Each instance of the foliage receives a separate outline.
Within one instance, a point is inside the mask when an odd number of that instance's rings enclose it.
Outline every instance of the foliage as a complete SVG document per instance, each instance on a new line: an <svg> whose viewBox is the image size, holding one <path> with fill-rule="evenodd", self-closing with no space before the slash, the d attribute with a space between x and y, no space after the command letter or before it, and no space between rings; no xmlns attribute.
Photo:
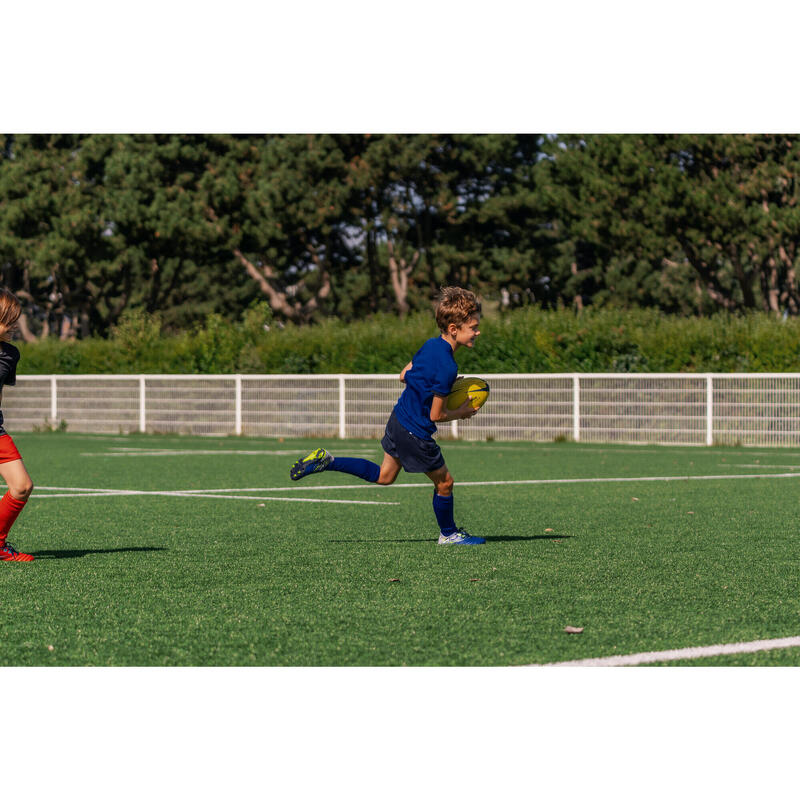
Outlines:
<svg viewBox="0 0 800 800"><path fill-rule="evenodd" d="M800 259L800 137L792 135L538 135L534 134L48 135L0 135L0 274L24 302L21 330L24 339L107 337L127 310L158 314L164 333L190 332L215 313L232 323L255 302L265 302L276 321L303 326L333 319L349 322L377 314L404 315L427 311L440 285L458 284L473 288L490 308L650 308L686 316L758 310L800 316L797 270ZM312 360L297 354L288 360L305 369L313 368ZM620 363L637 369L643 362L622 353ZM250 342L247 364L257 363L256 343Z"/></svg>
<svg viewBox="0 0 800 800"><path fill-rule="evenodd" d="M64 342L52 340L19 344L22 355L20 374L75 373L397 373L425 340L439 334L429 312L414 312L401 321L391 314L380 314L356 323L328 319L314 326L276 325L262 303L246 310L239 321L229 323L219 314L209 315L191 331L165 336L158 326L158 318L134 311L125 315L108 340L96 338ZM800 371L800 318L782 319L759 311L737 316L722 313L706 318L684 318L648 309L589 308L578 314L568 310L545 310L533 306L484 317L481 336L473 350L460 349L455 355L462 371L478 373L506 372L747 371Z"/></svg>
<svg viewBox="0 0 800 800"><path fill-rule="evenodd" d="M146 348L152 348L158 341L161 335L161 321L157 315L149 314L142 308L128 310L123 313L118 324L111 328L111 339L127 351L134 352Z"/></svg>
<svg viewBox="0 0 800 800"><path fill-rule="evenodd" d="M627 306L654 306L683 313L705 313L717 310L761 310L798 315L800 301L796 272L800 255L799 137L780 135L596 135L564 137L550 143L551 161L545 165L554 214L565 226L574 257L576 288L594 300Z"/></svg>

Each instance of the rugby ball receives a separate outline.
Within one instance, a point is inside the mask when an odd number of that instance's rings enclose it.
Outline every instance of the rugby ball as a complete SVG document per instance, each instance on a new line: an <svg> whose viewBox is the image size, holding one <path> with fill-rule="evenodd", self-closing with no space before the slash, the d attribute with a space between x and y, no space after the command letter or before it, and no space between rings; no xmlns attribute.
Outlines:
<svg viewBox="0 0 800 800"><path fill-rule="evenodd" d="M478 409L486 402L490 391L488 383L483 379L476 377L463 377L457 379L452 385L451 390L446 399L446 407L451 410L459 408L468 398L473 408Z"/></svg>

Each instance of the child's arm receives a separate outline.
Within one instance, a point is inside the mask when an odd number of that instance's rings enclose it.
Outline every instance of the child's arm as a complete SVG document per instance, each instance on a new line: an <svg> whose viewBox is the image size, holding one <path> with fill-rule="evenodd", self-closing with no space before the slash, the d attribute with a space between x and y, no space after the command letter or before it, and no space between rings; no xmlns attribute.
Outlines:
<svg viewBox="0 0 800 800"><path fill-rule="evenodd" d="M400 374L399 379L401 382L405 382L405 375L408 370L412 368L412 362L410 361L403 369L401 373Z"/></svg>
<svg viewBox="0 0 800 800"><path fill-rule="evenodd" d="M477 413L477 409L473 408L468 398L459 408L452 410L446 409L446 397L438 395L434 395L432 400L430 416L431 421L436 422L445 422L457 419L461 419L470 417Z"/></svg>

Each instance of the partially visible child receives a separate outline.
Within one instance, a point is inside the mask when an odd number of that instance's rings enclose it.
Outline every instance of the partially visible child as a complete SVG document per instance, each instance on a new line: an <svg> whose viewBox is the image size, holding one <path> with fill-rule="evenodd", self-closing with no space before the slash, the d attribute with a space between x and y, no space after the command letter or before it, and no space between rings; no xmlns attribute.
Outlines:
<svg viewBox="0 0 800 800"><path fill-rule="evenodd" d="M6 541L8 533L28 499L33 489L33 484L19 453L12 439L2 427L3 417L0 410L0 475L7 484L8 490L0 500L0 562L31 562L35 556L19 552ZM10 334L16 326L21 313L21 306L15 295L6 289L0 289L0 401L3 386L13 386L16 382L16 367L20 356L18 349L9 343Z"/></svg>
<svg viewBox="0 0 800 800"><path fill-rule="evenodd" d="M436 304L435 317L442 335L427 340L401 372L400 379L406 385L388 420L382 443L384 457L381 465L361 458L335 457L322 448L313 451L290 467L290 478L295 481L322 470L334 470L353 475L369 482L385 485L392 484L402 468L408 472L425 473L434 483L433 508L440 531L438 544L476 545L486 543L484 538L470 535L454 523L453 479L446 465L438 444L433 438L437 423L472 417L476 412L468 401L455 410L447 410L445 400L459 371L453 355L459 347L472 348L479 333L481 306L473 292L457 287L445 287Z"/></svg>

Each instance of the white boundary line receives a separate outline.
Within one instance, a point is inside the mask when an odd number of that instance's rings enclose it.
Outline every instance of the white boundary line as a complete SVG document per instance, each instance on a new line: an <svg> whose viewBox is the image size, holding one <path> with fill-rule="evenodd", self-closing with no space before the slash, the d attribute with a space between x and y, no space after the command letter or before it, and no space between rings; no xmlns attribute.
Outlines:
<svg viewBox="0 0 800 800"><path fill-rule="evenodd" d="M244 496L237 493L243 491L263 491L248 489L192 490L158 491L103 489L87 489L68 487L38 487L43 490L59 492L55 494L39 494L35 493L30 497L38 499L45 499L74 497L151 496L183 497L215 499L258 500L339 504L382 505L400 505L396 502L386 501L373 501L306 498L263 496Z"/></svg>
<svg viewBox="0 0 800 800"><path fill-rule="evenodd" d="M253 487L237 489L198 489L167 491L152 491L80 488L74 487L38 487L46 491L62 492L58 494L33 494L32 497L43 499L61 497L73 497L139 495L264 500L268 499L303 502L316 502L383 505L397 505L397 503L385 501L354 501L327 499L321 500L244 496L240 492L280 492L367 489L410 488L431 488L431 483L394 484L379 487L371 483L334 485L282 487ZM458 487L521 485L581 484L598 483L665 482L707 480L724 480L794 478L800 477L800 472L785 473L734 475L665 476L639 477L535 479L504 481L485 481L459 482Z"/></svg>
<svg viewBox="0 0 800 800"><path fill-rule="evenodd" d="M36 489L38 490L66 492L85 492L102 493L124 491L124 490L96 488L66 487L41 486L37 484Z"/></svg>
<svg viewBox="0 0 800 800"><path fill-rule="evenodd" d="M633 482L659 482L705 480L731 480L750 479L795 478L800 477L800 473L791 473L735 475L664 476L644 477L581 478L535 479L500 481L456 481L455 487L519 485L564 484ZM237 492L242 491L273 492L372 489L386 490L392 488L423 488L432 489L432 483L396 483L385 486L369 483L357 484L293 486L285 487L254 487L241 489L199 490L186 490L187 493L198 492Z"/></svg>
<svg viewBox="0 0 800 800"><path fill-rule="evenodd" d="M742 468L778 469L800 469L800 465L767 464L730 464L731 467ZM728 466L727 465L719 465L721 466Z"/></svg>
<svg viewBox="0 0 800 800"><path fill-rule="evenodd" d="M242 492L276 492L313 491L376 488L432 488L430 483L393 484L379 487L371 483L334 485L283 487L263 487L235 489L198 489L167 491L151 491L77 488L73 487L39 487L47 491L55 491L59 494L32 494L33 498L43 499L65 497L90 497L131 496L135 495L285 501L346 504L399 505L395 502L385 501L362 501L329 499L283 498L241 495ZM711 480L767 479L776 478L799 478L800 472L786 473L737 475L665 476L643 477L539 479L507 481L487 481L459 482L458 487L521 485L581 484L598 483L663 482Z"/></svg>
<svg viewBox="0 0 800 800"><path fill-rule="evenodd" d="M279 456L284 457L297 456L297 450L285 451L255 450L205 450L195 449L173 450L159 450L155 449L135 450L131 448L121 452L83 452L80 456L99 457L138 457L204 455L239 455L262 456ZM371 454L375 450L357 450L348 449L339 452L344 455L364 455Z"/></svg>
<svg viewBox="0 0 800 800"><path fill-rule="evenodd" d="M776 649L800 647L800 636L784 638L687 648L594 658L544 664L532 664L526 666L537 667L545 667L610 666L629 666L666 661L706 658L715 656L758 652Z"/></svg>
<svg viewBox="0 0 800 800"><path fill-rule="evenodd" d="M197 497L213 499L262 500L293 502L320 503L345 504L378 505L400 505L396 502L382 501L360 501L333 499L317 499L285 497L276 497L272 496L268 497L210 494L201 494L182 492L160 492L158 493L152 493L166 496L187 497L193 498Z"/></svg>

